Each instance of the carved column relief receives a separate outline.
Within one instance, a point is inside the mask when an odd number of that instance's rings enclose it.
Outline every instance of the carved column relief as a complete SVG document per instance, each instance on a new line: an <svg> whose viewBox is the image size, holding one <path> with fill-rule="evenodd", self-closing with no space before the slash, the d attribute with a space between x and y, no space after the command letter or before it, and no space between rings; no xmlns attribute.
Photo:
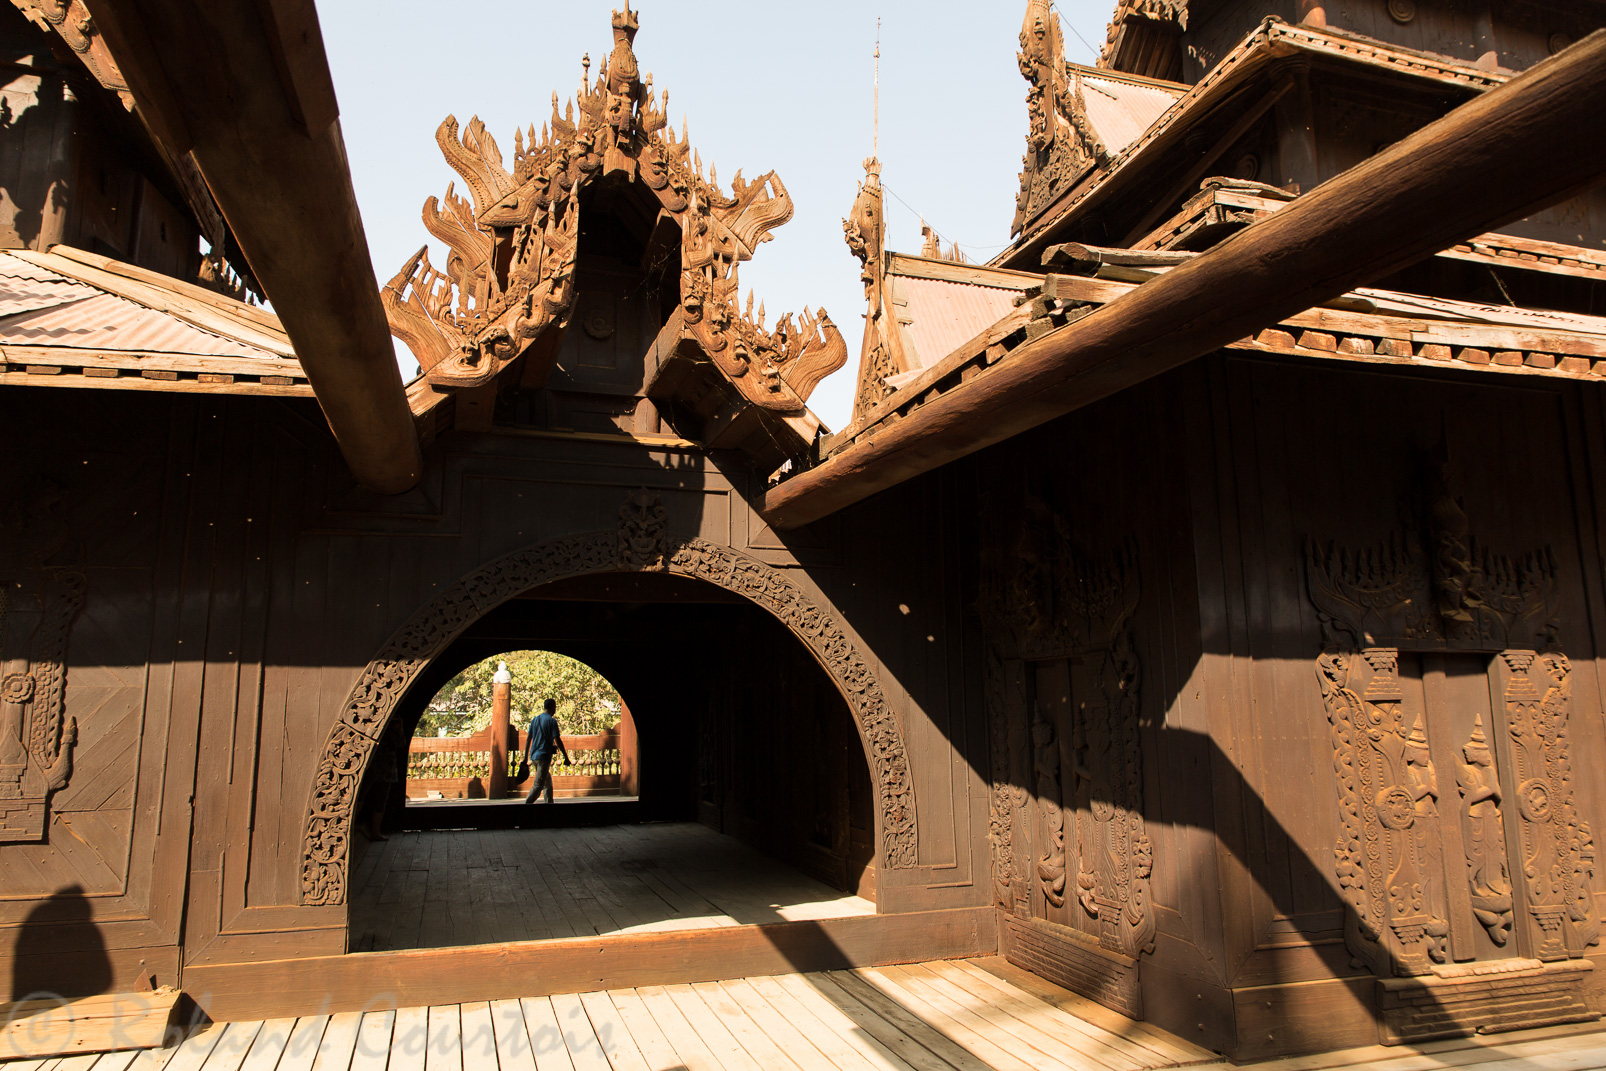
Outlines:
<svg viewBox="0 0 1606 1071"><path fill-rule="evenodd" d="M1139 666L1130 630L1139 595L1136 550L1130 543L1100 557L1083 554L1072 540L1069 525L1040 498L1027 496L1018 532L995 532L980 606L1000 670L999 686L989 689L990 739L1007 754L993 756L994 786L991 823L998 902L1025 916L1030 911L1018 886L1020 846L1028 831L1016 828L1019 801L1032 800L1030 831L1039 837L1033 882L1047 908L1072 911L1103 947L1132 957L1153 947L1154 927L1149 891L1153 855L1143 818L1142 755L1139 731ZM1066 681L1068 695L1062 704L1043 694L1021 702L1009 703L1002 669L1012 666L1052 667L1051 678Z"/></svg>
<svg viewBox="0 0 1606 1071"><path fill-rule="evenodd" d="M1407 715L1398 675L1398 651L1388 648L1367 648L1359 657L1339 652L1326 652L1319 661L1319 677L1332 733L1338 779L1341 835L1335 853L1341 889L1351 911L1346 929L1351 950L1379 974L1422 974L1446 960L1447 923L1442 880L1436 860L1437 815L1429 801L1437 794L1420 714Z"/></svg>
<svg viewBox="0 0 1606 1071"><path fill-rule="evenodd" d="M11 504L0 520L0 843L37 842L47 839L49 798L69 782L78 726L65 713L66 653L70 631L85 602L85 575L77 569L46 564L64 543L63 492L42 482Z"/></svg>
<svg viewBox="0 0 1606 1071"><path fill-rule="evenodd" d="M1036 709L1032 727L1032 736L1038 806L1041 813L1044 831L1043 848L1037 863L1037 874L1045 900L1050 906L1061 907L1065 904L1066 875L1064 806L1060 790L1060 759L1052 715L1039 705Z"/></svg>
<svg viewBox="0 0 1606 1071"><path fill-rule="evenodd" d="M916 866L914 797L901 730L874 671L831 612L795 585L783 572L729 548L697 538L674 539L667 532L665 510L656 492L636 491L623 503L617 530L570 535L509 554L472 573L414 614L365 668L327 742L314 783L304 830L302 904L344 904L351 819L356 791L370 755L397 703L422 669L473 622L514 595L555 580L587 574L656 568L708 582L740 595L771 613L807 646L839 688L853 714L867 752L881 825L880 862L890 870Z"/></svg>
<svg viewBox="0 0 1606 1071"><path fill-rule="evenodd" d="M1436 963L1477 958L1474 947L1447 949L1447 881L1464 882L1473 916L1505 954L1557 959L1580 956L1600 938L1591 889L1595 853L1590 830L1576 812L1567 730L1571 695L1568 660L1557 650L1559 591L1553 557L1547 547L1515 560L1478 545L1462 504L1449 494L1442 465L1432 470L1407 524L1384 544L1356 551L1308 546L1309 593L1323 627L1325 648L1315 668L1332 734L1340 830L1334 858L1341 894L1350 911L1346 931L1350 951L1380 974L1425 974ZM1430 754L1429 739L1450 731L1450 709L1408 710L1400 680L1400 651L1490 652L1497 705L1487 728L1479 711L1458 743L1456 811L1464 860L1442 859L1444 801ZM1514 890L1506 845L1513 830L1521 847L1520 882ZM1523 935L1518 948L1508 940L1515 926Z"/></svg>
<svg viewBox="0 0 1606 1071"><path fill-rule="evenodd" d="M1522 869L1527 910L1536 928L1535 957L1545 960L1580 956L1599 939L1599 922L1593 916L1592 885L1594 849L1590 827L1577 815L1567 726L1571 702L1570 667L1564 655L1506 650L1501 657L1509 673L1504 694L1507 729L1511 742Z"/></svg>

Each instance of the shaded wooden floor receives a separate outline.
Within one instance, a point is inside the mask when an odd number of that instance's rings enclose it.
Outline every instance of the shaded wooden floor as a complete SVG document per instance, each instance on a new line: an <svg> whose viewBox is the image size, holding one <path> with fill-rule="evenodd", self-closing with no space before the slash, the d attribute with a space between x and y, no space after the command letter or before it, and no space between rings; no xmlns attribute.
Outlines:
<svg viewBox="0 0 1606 1071"><path fill-rule="evenodd" d="M972 962L951 962L607 991L575 995L217 1025L206 1028L172 1049L1 1065L8 1071L492 1071L652 1071L732 1069L736 1071L1008 1071L1062 1069L1134 1071L1203 1062L1212 1055L1155 1029L1099 1009L1110 1029L1056 1008Z"/></svg>
<svg viewBox="0 0 1606 1071"><path fill-rule="evenodd" d="M721 1071L1063 1071L1125 1071L1180 1066L1226 1069L1213 1055L1146 1024L1129 1020L991 958L476 1003L210 1025L169 1049L0 1063L4 1071ZM1400 1047L1375 1047L1247 1065L1265 1071L1314 1071L1367 1068L1388 1071L1457 1067L1472 1071L1579 1071L1606 1066L1606 1034L1593 1024Z"/></svg>
<svg viewBox="0 0 1606 1071"><path fill-rule="evenodd" d="M351 917L352 951L380 951L874 915L874 903L839 891L695 822L552 829L464 830L400 833L383 842L368 843L354 867Z"/></svg>

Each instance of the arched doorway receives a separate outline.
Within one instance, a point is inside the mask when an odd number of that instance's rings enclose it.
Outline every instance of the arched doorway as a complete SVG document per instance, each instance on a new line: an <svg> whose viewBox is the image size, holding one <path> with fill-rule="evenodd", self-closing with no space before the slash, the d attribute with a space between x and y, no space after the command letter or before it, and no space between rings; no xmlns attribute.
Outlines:
<svg viewBox="0 0 1606 1071"><path fill-rule="evenodd" d="M337 906L347 902L349 852L355 794L371 754L400 700L422 671L475 623L519 595L559 581L602 574L663 574L694 579L740 597L800 644L846 705L866 759L874 825L874 855L878 868L897 869L915 865L913 799L901 733L873 672L833 615L804 592L781 571L724 546L699 539L671 540L663 536L661 510L645 491L625 505L620 530L569 536L510 554L473 573L413 615L362 674L325 746L304 828L302 902ZM729 656L742 638L714 634L704 637L706 650ZM699 787L705 781L699 756Z"/></svg>

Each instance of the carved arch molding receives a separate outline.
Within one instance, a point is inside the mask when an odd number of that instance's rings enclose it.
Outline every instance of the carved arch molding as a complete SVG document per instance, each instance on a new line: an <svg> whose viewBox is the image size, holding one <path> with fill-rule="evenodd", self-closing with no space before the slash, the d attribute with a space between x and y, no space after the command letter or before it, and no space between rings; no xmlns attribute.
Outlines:
<svg viewBox="0 0 1606 1071"><path fill-rule="evenodd" d="M874 672L836 618L777 569L723 545L696 538L677 539L664 533L665 513L655 494L637 493L621 509L618 530L571 535L508 554L470 574L418 611L395 633L361 675L328 738L315 777L304 828L301 901L304 905L337 905L345 902L352 815L364 770L395 707L421 670L476 620L506 600L539 585L584 574L626 571L661 571L709 582L746 598L776 617L811 650L847 700L863 739L878 790L883 864L893 870L915 866L914 800L903 736Z"/></svg>

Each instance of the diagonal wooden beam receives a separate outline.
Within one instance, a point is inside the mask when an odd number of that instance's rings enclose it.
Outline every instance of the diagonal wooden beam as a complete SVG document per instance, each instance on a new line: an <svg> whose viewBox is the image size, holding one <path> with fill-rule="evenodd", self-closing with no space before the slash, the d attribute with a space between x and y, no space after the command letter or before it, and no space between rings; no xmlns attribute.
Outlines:
<svg viewBox="0 0 1606 1071"><path fill-rule="evenodd" d="M178 154L189 148L253 272L279 315L354 477L366 487L393 494L416 484L422 462L347 165L326 59L311 0L86 0L96 27L123 73L143 119Z"/></svg>
<svg viewBox="0 0 1606 1071"><path fill-rule="evenodd" d="M1599 125L1598 102L1606 97L1606 30L1598 32L1461 107L1198 256L1111 302L1085 317L1023 344L987 371L951 389L868 440L861 440L766 492L758 509L777 530L793 528L1169 370L1424 257L1585 190L1606 178L1606 140L1587 134Z"/></svg>

